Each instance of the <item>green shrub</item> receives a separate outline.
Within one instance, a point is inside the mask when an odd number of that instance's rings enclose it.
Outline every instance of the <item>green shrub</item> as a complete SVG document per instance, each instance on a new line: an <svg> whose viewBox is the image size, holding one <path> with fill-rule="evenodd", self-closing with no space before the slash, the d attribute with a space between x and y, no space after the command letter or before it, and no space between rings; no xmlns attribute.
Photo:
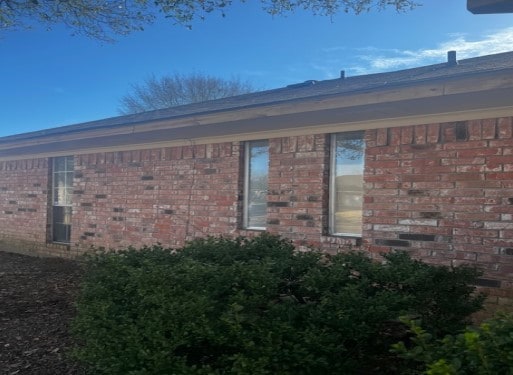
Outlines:
<svg viewBox="0 0 513 375"><path fill-rule="evenodd" d="M328 256L316 251L297 253L291 243L277 237L265 234L253 239L216 239L196 240L177 252L157 247L94 255L89 258L86 276L78 303L78 313L73 325L74 334L81 344L75 351L75 356L89 367L94 374L316 374L339 373L344 374L395 373L395 358L388 349L407 331L397 319L404 314L422 319L435 336L455 332L464 326L469 315L481 308L482 299L470 285L480 273L476 270L464 267L451 269L432 266L413 260L403 253L388 254L384 263L373 262L363 254L353 253Z"/></svg>
<svg viewBox="0 0 513 375"><path fill-rule="evenodd" d="M414 346L407 348L403 342L393 345L393 350L402 357L410 361L410 374L447 375L457 374L502 375L513 374L513 314L502 313L475 328L469 327L462 333L455 335L448 335L442 339L437 340L429 333L423 329L414 321L410 322L410 329L416 336L412 339Z"/></svg>

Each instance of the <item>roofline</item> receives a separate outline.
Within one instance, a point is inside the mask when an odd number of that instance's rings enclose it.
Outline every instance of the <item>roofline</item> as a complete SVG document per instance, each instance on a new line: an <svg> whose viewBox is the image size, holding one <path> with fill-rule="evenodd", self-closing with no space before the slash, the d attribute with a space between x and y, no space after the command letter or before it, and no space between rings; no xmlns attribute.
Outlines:
<svg viewBox="0 0 513 375"><path fill-rule="evenodd" d="M125 116L0 138L0 160L40 157L59 154L84 153L100 150L125 150L156 147L187 142L203 142L215 139L257 139L258 135L267 136L309 132L361 128L377 128L397 124L410 125L435 121L460 121L464 112L474 119L497 112L502 116L513 116L513 67L403 82L371 86L349 92L326 94L196 113L127 123L123 119L136 116ZM117 118L119 123L102 124Z"/></svg>
<svg viewBox="0 0 513 375"><path fill-rule="evenodd" d="M89 132L97 130L107 129L128 128L145 124L159 123L165 121L178 121L189 118L199 117L246 110L279 106L307 102L318 101L337 97L358 95L370 91L385 91L389 89L411 87L421 85L425 83L452 80L497 72L511 72L513 75L513 68L498 68L494 69L490 69L479 72L467 72L459 73L444 77L425 78L411 81L387 83L378 85L372 85L346 92L315 95L269 102L245 105L206 111L200 111L188 114L164 116L148 120L129 120L132 118L140 117L141 113L113 117L46 129L2 137L0 137L0 149L3 143L20 140L26 140L51 136L81 132ZM268 92L277 91L287 89L286 87L266 91ZM385 73L368 74L367 76L378 76ZM419 68L404 69L400 72L417 69ZM162 110L154 110L143 113L157 112ZM436 64L432 67L442 66L446 64ZM265 94L265 91L252 94ZM243 96L252 95L251 93Z"/></svg>

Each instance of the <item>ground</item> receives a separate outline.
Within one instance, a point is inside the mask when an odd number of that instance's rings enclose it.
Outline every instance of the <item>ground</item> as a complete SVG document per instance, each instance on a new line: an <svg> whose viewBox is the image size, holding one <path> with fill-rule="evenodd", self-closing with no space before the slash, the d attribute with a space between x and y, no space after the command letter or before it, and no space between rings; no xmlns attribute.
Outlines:
<svg viewBox="0 0 513 375"><path fill-rule="evenodd" d="M62 259L33 257L9 253L0 251L0 375L7 375L46 375L57 375L61 374L74 375L83 373L77 364L67 357L73 344L69 332L70 321L75 313L74 302L81 276L82 270L78 262Z"/></svg>

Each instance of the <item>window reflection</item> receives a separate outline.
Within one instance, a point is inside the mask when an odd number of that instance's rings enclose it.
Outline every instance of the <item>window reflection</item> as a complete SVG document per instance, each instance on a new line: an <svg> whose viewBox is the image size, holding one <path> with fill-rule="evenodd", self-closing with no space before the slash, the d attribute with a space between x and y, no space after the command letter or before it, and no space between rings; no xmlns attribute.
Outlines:
<svg viewBox="0 0 513 375"><path fill-rule="evenodd" d="M332 145L332 164L331 187L331 231L333 234L361 236L362 228L363 184L364 152L364 145L363 132L352 132L348 133L341 133L334 135Z"/></svg>
<svg viewBox="0 0 513 375"><path fill-rule="evenodd" d="M247 144L246 155L246 172L245 217L245 226L248 228L264 229L266 227L267 209L268 173L269 160L268 141L263 140L259 141L252 141Z"/></svg>
<svg viewBox="0 0 513 375"><path fill-rule="evenodd" d="M53 203L52 220L52 240L55 242L70 243L72 204L73 176L74 158L70 156L65 157L57 157L53 159L53 175L52 198Z"/></svg>

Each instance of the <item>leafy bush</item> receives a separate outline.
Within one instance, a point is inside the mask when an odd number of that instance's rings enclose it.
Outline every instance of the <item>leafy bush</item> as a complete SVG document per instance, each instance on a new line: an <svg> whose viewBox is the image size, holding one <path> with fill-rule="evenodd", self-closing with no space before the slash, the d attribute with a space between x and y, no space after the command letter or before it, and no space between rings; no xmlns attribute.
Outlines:
<svg viewBox="0 0 513 375"><path fill-rule="evenodd" d="M475 328L469 327L462 333L455 335L449 335L442 339L435 340L432 335L423 329L414 321L410 322L410 329L416 335L412 340L415 345L409 348L402 342L393 346L393 350L398 353L404 358L410 361L410 374L444 375L469 374L492 375L500 374L504 375L513 374L513 314L502 313Z"/></svg>
<svg viewBox="0 0 513 375"><path fill-rule="evenodd" d="M373 262L363 254L353 253L328 256L316 251L297 253L291 243L277 237L266 234L254 239L208 239L194 241L178 251L155 247L138 250L132 249L116 253L100 253L89 258L86 276L78 303L78 314L72 328L81 345L75 350L75 356L87 365L94 374L258 374L395 373L394 358L388 348L408 331L397 319L404 314L422 319L427 329L436 336L455 332L464 326L469 315L481 308L482 296L473 294L474 288L469 286L480 273L474 269L461 267L452 269L427 265L411 259L404 253L387 254L385 263Z"/></svg>

